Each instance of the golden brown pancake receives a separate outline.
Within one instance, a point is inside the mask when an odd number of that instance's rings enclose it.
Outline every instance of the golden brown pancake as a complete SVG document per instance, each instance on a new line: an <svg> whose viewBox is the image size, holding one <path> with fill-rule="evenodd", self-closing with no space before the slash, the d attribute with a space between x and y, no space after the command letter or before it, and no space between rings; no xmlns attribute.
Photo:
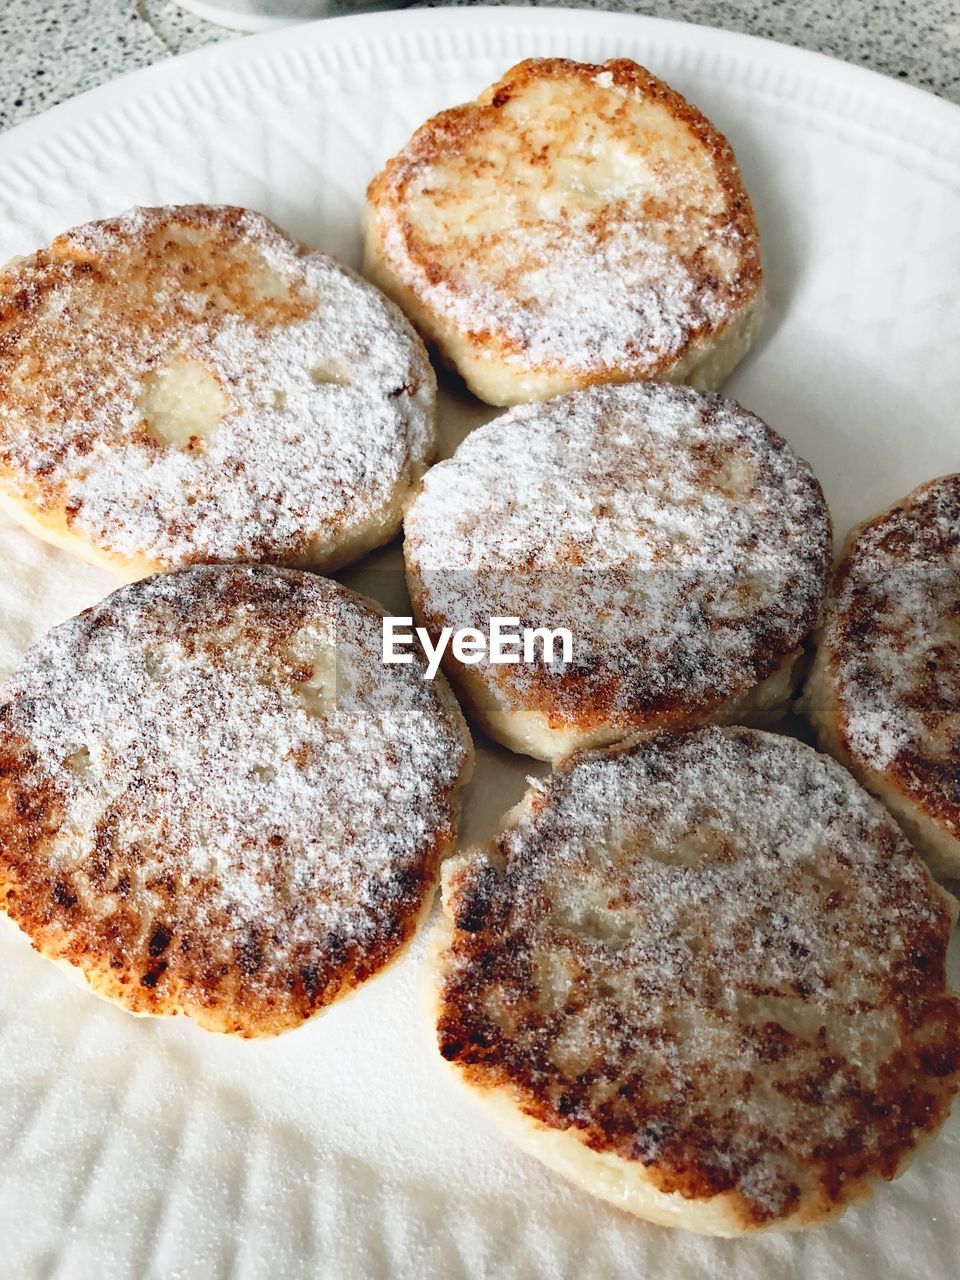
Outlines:
<svg viewBox="0 0 960 1280"><path fill-rule="evenodd" d="M368 186L365 272L396 300L480 398L498 406L537 400L598 382L650 379L689 383L703 390L716 389L749 349L762 317L762 274L754 213L730 144L697 109L638 64L624 58L596 65L548 57L520 62L474 102L442 112L425 123Z"/></svg>
<svg viewBox="0 0 960 1280"><path fill-rule="evenodd" d="M445 917L437 932L432 962L438 1051L478 1102L529 1152L598 1196L652 1221L721 1236L809 1226L826 1220L895 1175L946 1118L960 1079L960 1002L945 989L945 956L956 904L935 883L894 822L839 764L795 740L746 729L706 727L685 734L638 737L606 751L576 754L531 790L491 845L455 857L443 867Z"/></svg>
<svg viewBox="0 0 960 1280"><path fill-rule="evenodd" d="M326 255L307 251L258 213L233 207L193 205L130 211L120 217L76 228L0 273L0 504L34 533L129 579L188 563L262 560L332 570L388 540L399 530L402 504L433 454L435 379L422 343L397 308L366 282Z"/></svg>
<svg viewBox="0 0 960 1280"><path fill-rule="evenodd" d="M889 807L936 874L960 880L960 473L925 483L889 510L865 522L850 534L836 569L816 658L804 695L805 710L818 731L820 745L847 765L859 780Z"/></svg>
<svg viewBox="0 0 960 1280"><path fill-rule="evenodd" d="M521 628L570 631L572 662L537 647L535 663L463 665L446 649L444 667L472 716L493 737L514 750L555 761L571 750L615 741L634 731L714 720L766 724L784 715L800 672L803 639L818 617L831 549L830 521L821 490L810 470L771 429L736 403L683 388L648 383L598 387L516 409L471 434L453 456L430 470L405 518L405 559L413 606L433 634L445 626L488 630L491 617L518 618Z"/></svg>
<svg viewBox="0 0 960 1280"><path fill-rule="evenodd" d="M0 903L42 954L74 967L96 992L139 1014L186 1014L207 1029L249 1037L271 1035L295 1027L381 970L401 952L433 898L439 861L455 840L460 788L471 764L471 741L446 683L424 681L421 666L387 667L380 661L381 613L371 602L335 583L301 572L257 565L190 568L130 585L54 630L30 650L0 696Z"/></svg>

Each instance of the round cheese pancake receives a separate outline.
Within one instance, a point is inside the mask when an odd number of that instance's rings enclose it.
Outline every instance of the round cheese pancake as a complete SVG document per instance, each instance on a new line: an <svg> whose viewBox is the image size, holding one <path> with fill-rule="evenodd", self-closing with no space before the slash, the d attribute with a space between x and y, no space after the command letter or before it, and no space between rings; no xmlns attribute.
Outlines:
<svg viewBox="0 0 960 1280"><path fill-rule="evenodd" d="M598 382L650 379L689 383L704 390L717 388L749 349L762 317L762 274L754 213L729 143L699 111L643 68L625 58L594 66L562 59L530 59L513 68L475 102L442 112L424 124L368 187L365 272L398 301L478 397L498 406L536 400Z"/></svg>
<svg viewBox="0 0 960 1280"><path fill-rule="evenodd" d="M205 1028L249 1037L271 1035L298 1025L372 976L398 955L432 900L439 861L454 841L461 785L472 761L470 741L455 701L444 683L424 681L421 666L387 667L380 661L381 613L373 604L338 584L301 572L257 565L190 568L130 585L53 631L28 652L0 700L0 903L42 954L75 967L94 990L138 1014L187 1014Z"/></svg>
<svg viewBox="0 0 960 1280"><path fill-rule="evenodd" d="M570 661L534 638L532 662L463 664L446 651L445 668L475 719L492 737L517 751L555 760L571 750L615 741L633 731L704 721L771 723L785 713L799 673L802 640L818 616L831 552L830 522L820 487L809 468L762 421L732 402L671 386L634 384L590 388L545 403L520 407L470 435L452 458L430 469L405 519L405 556L413 606L433 633L446 626L487 631L492 617L519 620L521 629L570 632Z"/></svg>
<svg viewBox="0 0 960 1280"><path fill-rule="evenodd" d="M38 535L131 580L154 571L196 562L263 560L331 570L392 538L400 527L402 504L433 453L435 379L421 342L397 308L366 282L327 256L307 251L259 214L231 207L183 206L134 210L121 217L76 228L0 273L0 505Z"/></svg>
<svg viewBox="0 0 960 1280"><path fill-rule="evenodd" d="M960 880L960 473L924 484L891 509L852 531L837 567L815 661L804 695L805 710L818 732L821 747L835 755L890 808L937 874Z"/></svg>
<svg viewBox="0 0 960 1280"><path fill-rule="evenodd" d="M808 1226L829 1218L897 1174L921 1142L943 1123L960 1080L960 1004L945 988L945 955L956 903L938 888L893 821L839 764L795 740L750 730L708 727L677 735L665 733L573 757L530 791L491 846L453 858L443 866L445 916L435 935L430 987L440 1052L460 1080L521 1146L584 1188L628 1211L662 1224L718 1235Z"/></svg>

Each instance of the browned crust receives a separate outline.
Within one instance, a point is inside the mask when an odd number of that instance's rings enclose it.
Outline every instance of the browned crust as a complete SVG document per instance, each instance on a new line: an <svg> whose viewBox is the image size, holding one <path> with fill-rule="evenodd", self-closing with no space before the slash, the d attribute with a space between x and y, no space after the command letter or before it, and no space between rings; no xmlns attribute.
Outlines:
<svg viewBox="0 0 960 1280"><path fill-rule="evenodd" d="M632 1023L628 1008L612 1015L599 1031L600 1061L574 1075L559 1068L550 1053L570 1020L583 1015L592 990L582 980L592 961L589 953L557 925L572 956L573 976L563 1006L546 1016L540 1009L538 954L531 932L551 917L554 890L564 877L590 873L588 835L550 819L538 822L578 768L592 760L645 757L653 785L670 786L672 760L701 735L724 732L747 756L783 739L740 728L630 739L600 752L577 753L558 767L544 787L529 792L518 817L487 847L461 856L444 885L444 904L450 926L438 953L437 1031L439 1052L475 1091L504 1093L532 1122L569 1133L589 1148L643 1165L644 1174L659 1191L702 1202L723 1196L742 1231L819 1223L871 1194L873 1181L897 1176L920 1143L944 1123L960 1081L960 1002L946 991L945 959L953 921L950 901L932 881L890 820L881 832L878 852L891 871L888 884L869 874L876 902L840 924L850 939L850 959L858 946L875 947L871 909L889 913L907 931L899 957L891 957L875 1002L896 1010L898 1044L881 1064L873 1087L866 1087L856 1064L823 1044L823 1032L811 1046L775 1021L742 1026L741 1050L772 1070L769 1083L808 1114L810 1131L756 1133L744 1148L735 1104L753 1090L756 1080L733 1063L705 1062L682 1090L665 1095L665 1080L630 1074L638 1036L651 1033ZM774 1213L740 1190L753 1160L772 1151L794 1163L796 1178ZM524 899L523 880L540 861L550 869L545 895ZM819 1121L818 1108L836 1107L845 1120L838 1134ZM583 860L552 863L558 848L568 857L570 840L585 840ZM737 977L737 991L761 1000L770 990ZM699 1015L679 989L675 1005L680 1014ZM818 908L833 911L836 888ZM721 840L716 859L732 856ZM851 885L860 873L853 852ZM796 997L817 999L811 991L797 990ZM723 1093L739 1079L740 1094ZM717 991L730 976L716 973Z"/></svg>
<svg viewBox="0 0 960 1280"><path fill-rule="evenodd" d="M955 473L923 483L891 508L864 522L850 532L834 571L822 641L827 653L826 678L833 695L831 728L837 752L873 791L893 787L919 812L955 840L960 841L960 732L950 729L951 718L960 714L960 523L960 475ZM896 675L913 681L909 692L894 689L874 662L874 647L880 637L903 650L907 639L896 636L898 625L917 620L897 615L904 604L898 594L897 572L912 572L931 584L930 612L922 621L929 638L920 669L904 666ZM896 730L900 716L916 716L923 724L923 736L913 735L908 744L899 746L893 760L881 763L858 746L855 735L856 708L875 703L879 695ZM882 556L887 575L865 557Z"/></svg>
<svg viewBox="0 0 960 1280"><path fill-rule="evenodd" d="M105 920L92 919L80 910L70 875L56 875L43 866L43 846L56 819L48 797L20 790L8 774L7 744L0 751L0 905L44 957L74 966L95 993L137 1015L188 1016L204 1029L248 1039L271 1037L296 1028L397 961L431 907L441 861L454 844L455 822L439 830L423 853L418 873L398 876L385 897L381 931L375 945L360 952L333 931L321 943L290 953L286 961L287 983L267 995L257 986L265 954L277 941L267 926L232 939L226 951L221 942L236 931L229 914L212 922L215 933L208 934L181 925L177 913L178 884L166 878L146 882L147 889L164 903L147 918L118 892L119 903ZM458 788L448 796L450 810L459 809ZM116 866L104 861L103 879L105 886ZM204 895L203 885L190 887L197 896Z"/></svg>
<svg viewBox="0 0 960 1280"><path fill-rule="evenodd" d="M247 239L243 223L249 212L241 207L197 204L143 209L144 227L138 237L128 235L123 215L76 228L0 272L0 390L6 411L24 421L85 422L85 429L63 436L59 454L45 441L45 461L25 476L4 431L0 428L0 483L13 500L27 500L50 525L72 534L83 502L68 502L59 469L69 455L90 455L103 434L105 404L97 397L96 386L107 383L117 360L110 344L114 332L133 331L163 350L171 317L156 305L153 291L169 285L171 259L176 259L184 281L208 290L210 313L229 312L257 326L303 320L313 305L309 299L293 294L286 301L252 298L244 263L231 255ZM130 256L123 282L123 317L102 316L85 346L83 375L65 378L59 365L63 352L51 339L44 317L50 306L84 289L108 290L115 285L113 265L101 263L96 240L121 237ZM132 439L158 457L165 447L151 435L143 423ZM203 242L194 246L172 238L179 232L202 232ZM262 221L301 256L307 253L265 217ZM124 560L103 547L104 559ZM145 573L165 567L158 563L145 566ZM307 550L306 543L291 554Z"/></svg>
<svg viewBox="0 0 960 1280"><path fill-rule="evenodd" d="M162 545L119 549L91 513L86 476L74 473L103 446L135 447L151 465L170 451L136 415L140 379L172 357L194 359L206 367L210 337L229 322L266 337L315 316L320 302L302 279L284 280L282 292L264 292L259 278L275 249L293 264L310 257L310 252L262 214L237 206L193 204L141 209L71 229L44 248L0 270L0 487L10 513L42 536L129 579L188 563L255 560L332 570L396 533L401 499L431 458L409 456L397 478L398 490L387 510L332 506L294 528L275 528L277 500L268 492L261 494L260 510L236 532L241 540L209 552L204 531L217 513L220 494L204 475L186 477L201 487L167 511L159 500L146 512L162 529ZM435 381L424 347L397 309L387 301L399 331L411 340L418 377L396 389L405 399ZM238 485L248 470L245 458L229 456L222 472ZM239 368L218 380L230 397L243 380ZM194 435L181 449L194 458L204 453L204 442ZM335 269L367 291L371 286L338 263ZM135 536L139 514L132 508L125 515ZM296 448L278 437L277 450ZM167 543L182 547L173 556Z"/></svg>
<svg viewBox="0 0 960 1280"><path fill-rule="evenodd" d="M251 296L247 265L256 265L255 254L232 256L247 240L249 211L235 206L188 205L140 210L145 222L138 237L129 236L123 215L74 229L0 272L0 386L6 408L27 415L35 411L40 392L53 419L75 417L88 423L87 434L69 442L78 454L90 453L102 430L95 390L100 377L112 370L115 357L110 350L110 316L103 316L100 331L89 336L83 378L64 381L55 364L61 355L41 324L49 306L79 288L104 288L113 283L111 267L102 265L96 242L120 237L131 258L123 283L124 325L163 347L170 316L158 309L152 293L170 282L172 260L186 283L207 290L209 312L228 312L258 326L303 320L316 303L294 291L285 299ZM33 475L32 499L44 507L57 503L61 490L47 480L61 459L54 457ZM308 252L260 214L255 217L300 257ZM160 453L163 447L145 428L137 435L137 442ZM172 237L181 232L202 232L202 243L190 245ZM9 466L9 446L0 432L0 465ZM70 524L77 512L66 512Z"/></svg>
<svg viewBox="0 0 960 1280"><path fill-rule="evenodd" d="M783 610L747 612L739 625L746 635L750 671L748 678L731 680L729 669L719 675L713 687L691 694L690 656L680 647L656 667L657 683L652 681L652 664L640 658L647 640L640 617L630 651L619 652L605 644L599 627L597 649L588 651L584 642L590 635L590 626L573 628L577 641L574 663L558 676L542 665L524 665L522 687L517 686L515 666L483 664L468 668L456 661L448 645L440 662L476 720L489 732L491 722L485 708L491 697L496 698L498 711L541 715L551 731L573 731L585 735L609 733L608 741L638 731L706 723L727 701L740 696L774 674L801 645L819 619L832 556L832 526L822 487L810 469L767 423L737 406L746 424L763 433L765 452L755 448L749 456L758 469L757 482L777 483L778 466L790 465L796 522L811 533L807 544L797 548L796 569L784 592ZM489 620L468 610L453 617L432 606L430 589L420 564L421 547L408 519L405 523L404 554L408 589L415 614L435 642L444 626L486 628ZM570 593L569 581L581 573L585 584L609 578L611 593L631 587L631 566L599 571L593 565L591 547L570 545L565 563L545 571L529 564L516 564L517 580L528 574L540 581L555 573L560 596ZM733 454L728 441L698 451L704 486L714 486L716 473ZM707 423L728 403L677 387L675 394L696 400ZM579 392L549 402L554 414L568 405L572 416ZM480 577L490 567L481 564L475 571L450 571ZM421 481L408 510L424 495L426 481ZM515 609L504 604L493 612L512 616ZM782 613L789 609L791 625L785 630ZM494 504L486 518L496 521ZM621 483L629 488L630 476L624 475ZM442 466L457 465L455 456Z"/></svg>
<svg viewBox="0 0 960 1280"><path fill-rule="evenodd" d="M0 429L0 484L13 501L28 503L53 533L90 542L90 534L76 527L83 499L69 500L60 468L70 455L90 455L104 434L105 405L95 388L108 382L117 360L110 343L116 334L134 332L161 351L166 346L171 316L155 304L154 292L170 285L171 261L176 259L184 282L204 288L209 294L208 313L229 312L257 326L302 320L314 304L295 292L285 301L252 297L244 261L231 256L246 239L244 224L249 212L242 207L195 204L143 209L144 225L139 236L129 236L123 215L78 227L57 237L52 243L0 272L0 391L7 414L27 422L33 417L41 433L43 421L85 423L84 429L63 435L59 452L44 438L44 462L25 475L4 430ZM62 376L63 351L52 338L44 317L51 304L68 300L82 290L99 289L115 305L109 291L116 283L113 263L101 263L97 241L120 237L129 256L123 280L122 317L103 314L85 344L83 376ZM99 558L128 577L170 567L143 557L137 565L105 546L97 546ZM165 448L142 424L131 439L157 457ZM261 222L290 245L299 257L308 252L264 217ZM181 232L202 232L202 244L189 245L174 237ZM290 560L307 551L307 541L291 549Z"/></svg>
<svg viewBox="0 0 960 1280"><path fill-rule="evenodd" d="M248 1038L270 1036L291 1029L347 994L398 957L431 905L440 862L455 840L460 789L472 764L469 737L453 697L444 685L433 690L441 726L463 765L450 784L434 797L441 819L387 880L366 886L376 921L376 936L359 943L337 929L336 917L325 933L303 939L296 926L298 903L284 894L284 835L271 837L274 852L261 851L265 897L274 901L274 914L257 922L240 922L218 906L217 881L186 872L175 876L176 848L170 845L166 868L131 891L145 861L139 848L115 840L117 825L149 805L150 794L129 793L98 821L89 850L72 871L52 866L47 852L60 835L64 816L63 778L37 771L38 752L30 740L9 730L18 708L8 696L0 701L0 906L44 956L76 967L95 991L137 1014L188 1015L204 1028ZM290 665L283 646L293 627L309 620L313 585L324 581L295 571L253 566L222 566L180 571L186 583L207 597L218 594L213 612L223 623L252 610L259 652ZM161 579L148 579L127 587L65 625L86 621L90 631L121 625L124 609ZM186 589L170 620L181 640L209 649L209 637L190 637L195 601ZM379 606L329 582L326 587L379 614ZM294 669L288 676L296 681L307 677ZM203 907L203 927L198 926L197 907ZM177 833L156 834L169 842Z"/></svg>
<svg viewBox="0 0 960 1280"><path fill-rule="evenodd" d="M475 101L442 111L423 124L404 147L367 186L367 201L376 218L378 210L390 210L401 228L406 258L419 264L432 285L443 280L455 292L458 283L432 255L430 247L403 211L409 185L417 174L483 135L512 97L540 79L576 80L589 85L599 73L610 72L616 85L635 90L651 101L661 104L677 122L687 127L712 160L715 179L724 196L724 208L716 220L738 233L742 246L736 279L723 288L713 275L702 268L697 287L719 289L718 298L731 307L732 320L718 328L705 324L690 329L681 348L663 354L654 364L644 363L643 369L591 367L585 351L585 368L577 370L579 386L638 377L655 379L698 345L723 333L746 304L760 292L763 278L759 240L754 211L730 142L697 108L642 66L627 58L613 59L599 65L560 58L529 58L517 64ZM523 356L523 347L507 333L478 329L461 335L477 353L493 348ZM612 213L598 222L597 233L600 239L614 220ZM440 338L439 326L428 330L424 336L436 343ZM526 368L550 370L554 363L530 364ZM547 163L547 158L528 157L530 163Z"/></svg>

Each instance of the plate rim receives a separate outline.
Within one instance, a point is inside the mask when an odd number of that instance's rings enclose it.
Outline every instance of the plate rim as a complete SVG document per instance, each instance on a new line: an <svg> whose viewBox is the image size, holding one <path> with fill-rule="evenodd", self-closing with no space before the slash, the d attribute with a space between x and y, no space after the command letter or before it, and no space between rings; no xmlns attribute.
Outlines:
<svg viewBox="0 0 960 1280"><path fill-rule="evenodd" d="M950 136L937 148L913 129L895 135L902 142L960 174L960 106L928 90L830 55L763 37L669 18L584 8L479 5L467 8L393 9L307 21L212 44L132 70L48 108L0 134L0 159L8 162L23 155L33 143L57 134L63 139L120 105L144 101L185 82L209 80L209 72L222 73L264 63L295 51L301 54L339 50L351 46L369 47L392 37L428 36L462 39L505 26L531 31L531 56L559 35L585 29L608 36L648 33L649 38L702 53L725 53L762 69L779 68L807 80L830 80L833 101L823 106L830 114L871 126L875 132L890 136L863 108L865 97L881 101L887 110L912 114ZM838 106L844 91L859 95L860 111L844 112ZM781 92L775 96L794 101L793 95Z"/></svg>

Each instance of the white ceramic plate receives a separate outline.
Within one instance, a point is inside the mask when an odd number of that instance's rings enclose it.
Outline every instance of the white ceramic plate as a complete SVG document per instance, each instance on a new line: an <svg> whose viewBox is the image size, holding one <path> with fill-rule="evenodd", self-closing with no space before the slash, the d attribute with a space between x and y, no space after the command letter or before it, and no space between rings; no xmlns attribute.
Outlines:
<svg viewBox="0 0 960 1280"><path fill-rule="evenodd" d="M260 208L303 239L356 263L359 210L366 181L418 123L437 109L469 98L523 55L634 56L689 96L733 139L759 213L769 282L770 314L762 339L729 388L783 433L820 474L840 532L922 480L960 465L960 110L919 92L811 54L711 30L592 12L495 9L395 13L289 29L156 66L64 105L0 138L0 259L44 243L64 227L138 203L222 200ZM122 1276L527 1277L835 1277L853 1280L953 1276L960 1251L960 1125L955 1120L902 1179L828 1229L800 1236L715 1243L645 1225L568 1187L493 1134L434 1065L414 997L421 940L402 964L315 1023L273 1042L244 1043L207 1035L187 1022L136 1020L74 988L5 922L0 944L0 1272L12 1276ZM0 676L40 632L108 592L112 580L0 524ZM466 816L466 838L484 836L519 795L533 764L485 748ZM395 548L348 578L399 605ZM447 393L443 408L448 446L485 412Z"/></svg>

